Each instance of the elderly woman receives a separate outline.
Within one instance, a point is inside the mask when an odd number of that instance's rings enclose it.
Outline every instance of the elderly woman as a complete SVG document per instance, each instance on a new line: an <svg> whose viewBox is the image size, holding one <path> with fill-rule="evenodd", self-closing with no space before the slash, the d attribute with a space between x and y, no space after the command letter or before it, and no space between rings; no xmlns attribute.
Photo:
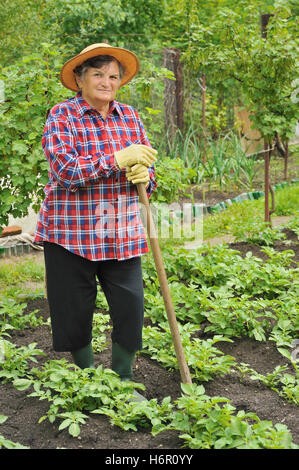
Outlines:
<svg viewBox="0 0 299 470"><path fill-rule="evenodd" d="M132 365L135 354L142 346L143 308L143 285L141 265L141 256L149 251L139 211L136 183L145 183L149 198L156 186L153 163L156 159L156 150L152 149L142 123L135 109L115 100L116 91L135 76L139 68L138 58L130 51L105 44L93 44L71 59L63 66L60 76L62 84L69 89L78 92L75 96L53 107L48 116L41 142L49 165L49 181L45 188L45 198L41 208L35 234L35 243L43 243L54 351L71 351L74 362L81 368L94 367L92 340L92 322L97 290L97 278L108 302L112 325L112 368L124 380L132 379Z"/></svg>

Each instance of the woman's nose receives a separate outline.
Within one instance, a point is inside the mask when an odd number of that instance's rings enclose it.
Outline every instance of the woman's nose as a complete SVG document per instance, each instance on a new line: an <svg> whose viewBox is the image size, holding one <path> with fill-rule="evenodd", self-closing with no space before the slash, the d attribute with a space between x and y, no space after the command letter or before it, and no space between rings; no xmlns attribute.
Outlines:
<svg viewBox="0 0 299 470"><path fill-rule="evenodd" d="M109 85L109 76L103 76L101 77L100 78L100 84L103 86L108 87Z"/></svg>

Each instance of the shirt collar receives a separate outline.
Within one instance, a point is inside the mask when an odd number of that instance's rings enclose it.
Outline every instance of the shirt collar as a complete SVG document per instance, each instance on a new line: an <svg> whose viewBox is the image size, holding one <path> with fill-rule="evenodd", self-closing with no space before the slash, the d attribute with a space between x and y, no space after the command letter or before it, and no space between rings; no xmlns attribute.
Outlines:
<svg viewBox="0 0 299 470"><path fill-rule="evenodd" d="M120 116L122 117L123 116L123 112L120 106L120 103L114 100L113 100L110 107L110 112L113 113L113 111L116 111L119 115Z"/></svg>
<svg viewBox="0 0 299 470"><path fill-rule="evenodd" d="M75 102L78 114L82 117L85 113L90 111L94 111L95 108L93 107L88 103L86 101L81 95L79 91L75 97ZM111 103L109 112L112 113L115 111L121 116L123 115L122 111L118 102L114 100Z"/></svg>

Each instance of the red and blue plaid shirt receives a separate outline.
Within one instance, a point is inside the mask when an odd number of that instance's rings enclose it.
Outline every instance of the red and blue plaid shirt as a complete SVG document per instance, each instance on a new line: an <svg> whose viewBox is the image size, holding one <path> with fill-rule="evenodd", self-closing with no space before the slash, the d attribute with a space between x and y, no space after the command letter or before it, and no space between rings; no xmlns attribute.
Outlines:
<svg viewBox="0 0 299 470"><path fill-rule="evenodd" d="M148 253L147 241L140 215L137 189L135 185L127 181L125 169L120 170L114 156L114 152L132 144L150 145L142 123L135 109L113 100L106 120L78 94L76 96L54 106L50 112L45 127L42 139L42 146L49 165L49 181L45 188L45 197L39 215L34 240L36 244L47 241L59 244L74 253L90 260L126 259ZM149 168L150 181L147 190L148 198L156 187L154 167Z"/></svg>

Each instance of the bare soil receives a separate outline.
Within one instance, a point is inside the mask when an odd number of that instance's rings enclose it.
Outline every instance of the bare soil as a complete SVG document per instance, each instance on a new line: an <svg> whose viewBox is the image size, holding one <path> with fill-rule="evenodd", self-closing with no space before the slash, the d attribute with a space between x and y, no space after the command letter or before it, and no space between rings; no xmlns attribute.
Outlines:
<svg viewBox="0 0 299 470"><path fill-rule="evenodd" d="M59 431L57 423L51 424L47 419L38 425L39 418L45 414L48 408L48 403L32 397L27 397L28 391L18 391L10 384L0 383L0 413L9 417L0 428L0 432L5 438L28 446L32 449L54 449L58 448L75 449L113 449L117 451L125 449L154 449L159 450L181 449L182 441L176 431L166 432L154 437L147 430L131 431L124 431L110 423L108 418L98 415L92 415L82 427L79 438L72 438L66 430ZM228 374L203 384L208 395L213 396L223 396L229 398L236 409L255 412L262 419L287 425L295 443L299 444L299 412L295 405L287 402L276 393L257 381L246 380L242 382L236 374ZM236 339L231 343L218 343L218 347L226 354L232 355L239 363L244 362L260 373L265 374L273 371L276 366L285 364L287 360L278 352L273 342L260 342L246 338ZM169 372L147 356L140 354L134 364L135 381L143 383L146 387L145 396L149 398L157 398L159 402L168 395L173 401L181 395L179 372ZM18 331L13 334L11 341L20 346L34 342L46 353L47 357L38 359L40 364L45 360L65 358L71 361L69 353L55 353L52 348L50 330L46 324L37 328ZM49 315L47 299L36 299L28 302L27 311L38 310L45 320ZM230 248L239 250L244 257L248 250L255 256L266 257L259 247L242 243L233 243ZM289 230L287 234L291 244L287 248L295 250L294 263L299 261L298 238ZM104 352L96 355L96 364L102 364L106 367L110 367L110 345ZM286 245L277 241L274 248L280 251L286 249Z"/></svg>

